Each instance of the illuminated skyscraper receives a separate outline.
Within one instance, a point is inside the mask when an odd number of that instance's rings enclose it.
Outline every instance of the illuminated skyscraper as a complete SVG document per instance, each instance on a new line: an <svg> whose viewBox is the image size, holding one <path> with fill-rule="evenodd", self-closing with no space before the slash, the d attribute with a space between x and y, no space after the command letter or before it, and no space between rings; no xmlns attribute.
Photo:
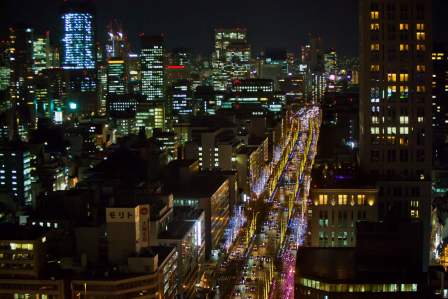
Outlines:
<svg viewBox="0 0 448 299"><path fill-rule="evenodd" d="M129 47L127 40L127 37L123 31L121 24L120 24L115 20L108 25L107 30L106 54L106 58L119 57L126 57Z"/></svg>
<svg viewBox="0 0 448 299"><path fill-rule="evenodd" d="M326 90L331 92L335 90L336 89L336 85L338 73L338 68L337 53L333 50L331 50L324 54L325 81L326 79Z"/></svg>
<svg viewBox="0 0 448 299"><path fill-rule="evenodd" d="M107 77L107 94L122 94L126 93L126 82L127 82L126 78L125 61L121 58L111 58L108 60Z"/></svg>
<svg viewBox="0 0 448 299"><path fill-rule="evenodd" d="M15 139L13 141L6 143L2 143L0 146L0 192L8 194L20 207L26 206L31 207L33 203L31 189L31 164L30 166L31 155L29 150L24 143L20 142Z"/></svg>
<svg viewBox="0 0 448 299"><path fill-rule="evenodd" d="M4 41L0 41L0 92L5 92L8 88L10 84L11 69L10 66L10 59L9 46L7 40L2 40ZM0 104L2 109L6 103L5 99L2 100Z"/></svg>
<svg viewBox="0 0 448 299"><path fill-rule="evenodd" d="M126 62L127 70L127 79L128 91L131 93L140 93L140 85L141 78L140 63L139 54L129 53L127 56Z"/></svg>
<svg viewBox="0 0 448 299"><path fill-rule="evenodd" d="M217 59L221 59L225 58L225 52L231 43L236 42L247 42L247 32L245 28L232 28L228 29L215 29L215 53Z"/></svg>
<svg viewBox="0 0 448 299"><path fill-rule="evenodd" d="M32 55L33 47L32 43L34 30L30 27L17 26L9 28L9 49L11 73L10 80L11 80L10 87L10 92L11 100L19 105L25 104L29 94L28 84L29 78L32 74Z"/></svg>
<svg viewBox="0 0 448 299"><path fill-rule="evenodd" d="M325 72L328 74L336 74L337 70L337 62L338 64L337 57L337 53L333 50L331 50L324 54L324 62Z"/></svg>
<svg viewBox="0 0 448 299"><path fill-rule="evenodd" d="M247 33L245 28L232 28L230 29L215 29L215 47L212 59L213 76L213 85L215 90L226 90L231 85L232 73L232 62L244 65L246 64L246 57L250 55L250 48L247 44Z"/></svg>
<svg viewBox="0 0 448 299"><path fill-rule="evenodd" d="M432 138L431 64L431 24L432 0L362 0L360 7L360 57L361 61L360 84L360 165L366 173L379 180L379 213L382 218L391 210L400 212L399 217L422 219L424 226L424 261L427 266L429 254L429 236L431 200Z"/></svg>
<svg viewBox="0 0 448 299"><path fill-rule="evenodd" d="M141 35L141 53L140 57L141 75L141 94L145 96L147 100L164 99L164 39L162 35L158 36L149 36Z"/></svg>
<svg viewBox="0 0 448 299"><path fill-rule="evenodd" d="M245 42L231 42L225 52L225 69L229 74L231 80L249 78L251 65L250 64L251 53L251 49L249 44Z"/></svg>
<svg viewBox="0 0 448 299"><path fill-rule="evenodd" d="M49 41L49 32L46 32L43 36L37 37L33 42L33 51L32 55L33 63L33 72L36 74L50 66L49 65L50 46Z"/></svg>
<svg viewBox="0 0 448 299"><path fill-rule="evenodd" d="M448 105L447 101L448 97L448 44L440 44L436 43L434 46L432 56L433 71L432 80L432 99L433 103L432 120L433 136L434 140L433 145L433 159L436 168L445 168L448 164Z"/></svg>
<svg viewBox="0 0 448 299"><path fill-rule="evenodd" d="M169 87L169 96L168 94L169 102L169 106L167 110L169 116L173 122L181 118L184 118L193 115L194 110L194 106L192 102L192 98L191 85L188 80L178 80Z"/></svg>
<svg viewBox="0 0 448 299"><path fill-rule="evenodd" d="M62 41L62 67L65 69L94 69L96 64L95 32L94 14L94 10L88 3L76 3L66 2L62 9L63 34Z"/></svg>

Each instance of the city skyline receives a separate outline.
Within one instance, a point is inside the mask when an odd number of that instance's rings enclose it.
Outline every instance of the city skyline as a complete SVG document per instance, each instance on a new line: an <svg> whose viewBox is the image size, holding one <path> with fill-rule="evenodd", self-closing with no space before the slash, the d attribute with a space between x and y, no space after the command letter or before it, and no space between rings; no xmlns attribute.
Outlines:
<svg viewBox="0 0 448 299"><path fill-rule="evenodd" d="M5 18L0 18L0 299L128 299L133 298L194 299L448 299L448 42L444 15L448 10L448 0L347 0L339 3L326 0L302 1L214 2L87 0L0 1Z"/></svg>
<svg viewBox="0 0 448 299"><path fill-rule="evenodd" d="M168 48L181 47L191 48L195 54L209 55L213 48L213 29L239 26L247 28L250 33L249 40L257 52L273 46L297 53L300 47L306 43L310 34L323 36L324 48L334 48L346 56L356 56L358 52L358 0L346 0L342 6L337 2L330 2L322 0L302 2L292 0L273 2L266 0L245 3L232 0L221 6L203 0L191 2L176 1L172 2L137 0L123 9L121 0L97 0L93 2L97 9L97 26L98 40L103 43L106 38L106 25L115 18L121 23L131 42L132 49L136 51L140 48L138 34L142 32L149 34L165 33ZM2 1L0 5L1 11L7 12L0 22L0 31L18 22L35 27L38 31L49 30L59 37L60 25L58 17L61 1L55 0L31 1L19 0L17 1ZM448 41L448 32L443 30L444 18L443 12L448 8L448 2L441 0L434 0L435 40ZM26 5L29 9L19 9Z"/></svg>

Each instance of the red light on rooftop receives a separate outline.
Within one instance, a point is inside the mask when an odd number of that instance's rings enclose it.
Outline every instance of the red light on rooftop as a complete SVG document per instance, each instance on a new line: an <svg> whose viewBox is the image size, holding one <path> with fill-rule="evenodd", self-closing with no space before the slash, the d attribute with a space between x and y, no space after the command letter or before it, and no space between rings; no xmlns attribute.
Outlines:
<svg viewBox="0 0 448 299"><path fill-rule="evenodd" d="M183 69L186 67L182 65L170 65L166 67L168 68L166 69Z"/></svg>

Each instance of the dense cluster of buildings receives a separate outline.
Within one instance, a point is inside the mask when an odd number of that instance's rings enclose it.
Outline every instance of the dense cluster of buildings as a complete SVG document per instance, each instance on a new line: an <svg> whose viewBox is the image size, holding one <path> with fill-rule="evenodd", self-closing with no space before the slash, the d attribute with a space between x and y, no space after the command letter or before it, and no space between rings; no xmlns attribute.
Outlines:
<svg viewBox="0 0 448 299"><path fill-rule="evenodd" d="M209 58L194 55L188 48L168 49L164 34L139 34L140 44L134 49L121 25L115 20L104 31L97 28L95 7L88 1L64 1L60 11L60 40L55 42L53 32L39 33L27 25L11 25L6 36L0 38L0 298L190 298L210 296L216 284L212 275L236 234L234 225L245 205L259 198L273 172L273 161L279 161L288 133L289 111L314 104L322 109L322 126L307 208L303 212L309 226L303 246L297 251L295 298L448 298L444 273L448 269L447 224L448 159L448 46L432 42L430 0L362 0L360 6L360 59L342 59L334 49L326 50L320 36L310 36L309 42L294 53L274 47L256 54L250 42L250 33L244 28L219 28L214 30L214 48ZM106 44L98 43L104 33Z"/></svg>
<svg viewBox="0 0 448 299"><path fill-rule="evenodd" d="M197 57L187 48L168 49L163 35L140 34L139 50L133 52L126 33L117 21L111 22L105 33L97 29L95 8L88 1L65 1L60 9L60 40L56 42L52 32L39 33L27 25L12 25L0 43L0 232L0 298L192 298L211 291L213 270L235 237L243 206L259 197L272 170L271 162L280 160L282 145L287 137L287 110L294 106L317 102L327 88L344 90L356 84L356 62L341 66L334 51L326 56L326 66L314 66L322 55L321 40L317 38L299 56L282 49L269 49L256 56L249 42L249 32L244 28L216 28L214 51L209 59ZM106 44L99 44L100 34L106 34Z"/></svg>

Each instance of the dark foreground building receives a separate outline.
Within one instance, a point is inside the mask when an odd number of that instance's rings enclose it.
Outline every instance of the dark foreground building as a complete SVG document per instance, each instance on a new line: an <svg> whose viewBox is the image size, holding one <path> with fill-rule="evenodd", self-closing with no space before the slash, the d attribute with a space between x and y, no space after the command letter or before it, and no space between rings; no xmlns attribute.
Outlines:
<svg viewBox="0 0 448 299"><path fill-rule="evenodd" d="M413 222L384 222L380 223L366 222L360 222L357 226L357 247L345 248L334 248L312 247L299 249L297 261L295 297L303 299L311 298L316 299L362 299L385 298L389 299L402 298L428 298L426 291L425 275L421 271L422 256L418 234L414 233L422 230L422 222L417 221Z"/></svg>

